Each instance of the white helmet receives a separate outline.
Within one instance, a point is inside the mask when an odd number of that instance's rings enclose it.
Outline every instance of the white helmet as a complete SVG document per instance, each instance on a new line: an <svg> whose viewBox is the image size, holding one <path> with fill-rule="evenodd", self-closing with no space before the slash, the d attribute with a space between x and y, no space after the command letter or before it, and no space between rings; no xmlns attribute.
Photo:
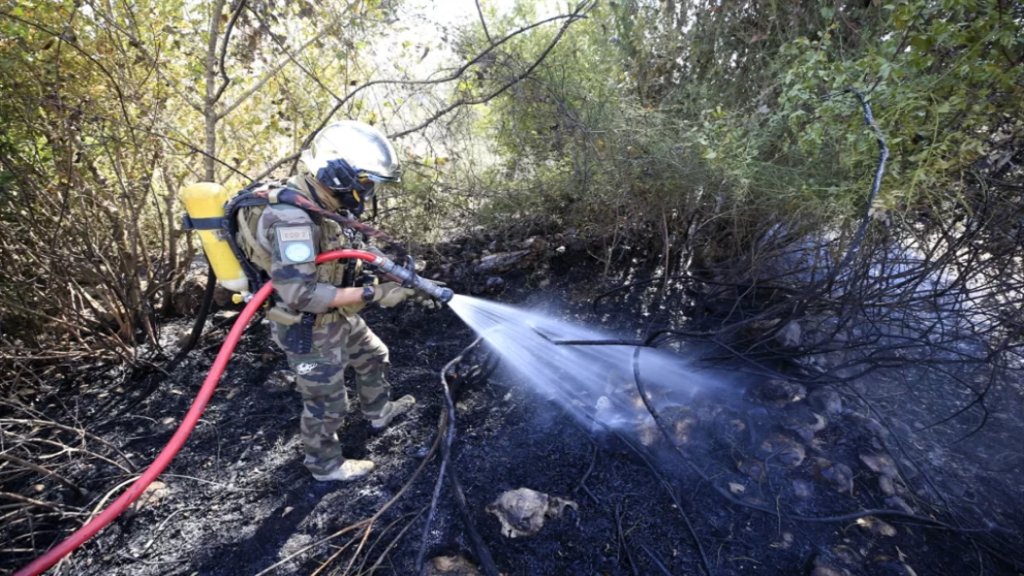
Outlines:
<svg viewBox="0 0 1024 576"><path fill-rule="evenodd" d="M376 183L398 182L400 178L400 167L396 152L383 133L371 126L358 121L341 121L325 126L313 139L309 148L303 151L300 159L310 176L330 190L343 206L357 215L363 211L366 202L373 197Z"/></svg>

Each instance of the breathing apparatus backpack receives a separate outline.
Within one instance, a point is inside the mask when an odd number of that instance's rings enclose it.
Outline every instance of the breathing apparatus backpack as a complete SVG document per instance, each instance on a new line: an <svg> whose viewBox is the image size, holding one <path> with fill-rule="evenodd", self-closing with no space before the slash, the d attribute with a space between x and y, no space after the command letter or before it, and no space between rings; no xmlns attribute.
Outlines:
<svg viewBox="0 0 1024 576"><path fill-rule="evenodd" d="M179 192L186 211L183 217L183 229L197 231L200 238L203 250L214 273L218 284L231 291L246 295L250 293L250 277L243 268L242 261L234 249L234 239L227 229L225 205L229 202L230 195L227 189L219 184L208 182L198 182L185 187Z"/></svg>
<svg viewBox="0 0 1024 576"><path fill-rule="evenodd" d="M323 209L297 190L283 184L254 183L233 196L221 184L201 182L184 187L179 193L186 210L183 220L184 230L195 230L199 233L203 249L220 285L227 289L240 294L238 301L248 300L249 296L269 280L264 268L256 265L253 261L256 255L246 253L236 240L238 233L249 234L249 229L240 229L238 218L239 211L243 208L281 203L297 207L311 214L330 219L369 237L391 243L391 238L378 230L349 217Z"/></svg>

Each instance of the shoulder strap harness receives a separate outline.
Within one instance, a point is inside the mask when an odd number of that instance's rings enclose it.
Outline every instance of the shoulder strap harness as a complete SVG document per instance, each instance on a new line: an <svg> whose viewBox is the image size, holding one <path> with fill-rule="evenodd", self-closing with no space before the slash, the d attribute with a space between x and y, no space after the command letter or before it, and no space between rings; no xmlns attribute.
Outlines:
<svg viewBox="0 0 1024 576"><path fill-rule="evenodd" d="M219 229L239 262L250 284L250 290L255 292L268 281L266 273L257 267L247 258L236 240L236 235L239 231L237 216L240 209L249 207L262 206L281 203L291 205L314 215L332 220L367 237L377 239L404 253L403 249L395 243L389 235L354 218L324 209L291 186L257 182L245 188L229 200L225 205L224 217L216 218L189 219L186 214L185 225L186 229Z"/></svg>

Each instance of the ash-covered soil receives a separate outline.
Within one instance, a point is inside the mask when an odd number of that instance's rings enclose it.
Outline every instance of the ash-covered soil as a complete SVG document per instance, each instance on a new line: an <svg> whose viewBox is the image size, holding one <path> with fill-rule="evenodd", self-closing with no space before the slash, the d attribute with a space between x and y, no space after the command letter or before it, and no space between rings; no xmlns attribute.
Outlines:
<svg viewBox="0 0 1024 576"><path fill-rule="evenodd" d="M447 466L460 479L471 521L501 574L719 574L1018 574L1024 521L1019 390L1004 392L996 419L967 441L953 444L953 433L917 428L958 400L929 398L911 376L879 375L851 390L810 389L782 379L750 374L741 361L714 366L729 384L648 420L614 430L584 425L501 369L488 378L451 378L456 395L455 436ZM367 321L391 348L393 396L411 393L419 400L413 412L380 434L354 414L341 432L350 457L373 459L379 466L365 481L348 484L315 482L303 467L298 431L300 404L282 354L270 343L265 325L254 326L243 340L217 392L184 449L135 510L119 518L52 573L117 575L414 574L421 555L433 574L469 574L480 561L449 482L443 483L429 529L424 533L441 461L440 450L431 451L445 405L439 371L476 337L450 310L432 314L409 307L366 313ZM165 444L190 404L226 332L230 313L220 312L212 322L220 326L171 374L154 373L116 389L101 383L81 383L35 407L39 414L104 438L130 460L88 438L75 444L112 459L83 458L73 479L81 495L51 478L21 474L2 490L93 511L113 488L133 477L115 463L139 472ZM497 300L560 309L573 320L638 332L653 321L623 297L591 314L590 299L609 287L583 252L569 251L535 267L449 277L458 292L505 286ZM571 502L546 519L537 533L509 539L489 507L504 491L526 488ZM39 516L32 539L23 538L1 562L4 569L17 568L85 518ZM702 342L679 348L688 357L720 356L722 351ZM873 414L853 393L867 393L887 411ZM0 527L8 539L27 534L26 522ZM30 425L7 422L9 433L20 433Z"/></svg>

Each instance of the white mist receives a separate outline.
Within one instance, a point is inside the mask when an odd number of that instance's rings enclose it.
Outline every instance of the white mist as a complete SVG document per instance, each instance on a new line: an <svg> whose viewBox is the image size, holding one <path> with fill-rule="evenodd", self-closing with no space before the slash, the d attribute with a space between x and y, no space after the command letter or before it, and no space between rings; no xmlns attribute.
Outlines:
<svg viewBox="0 0 1024 576"><path fill-rule="evenodd" d="M559 320L549 314L529 311L468 296L456 295L449 305L466 323L485 339L494 352L500 355L503 365L513 370L539 394L555 401L567 412L585 425L602 425L633 433L653 428L653 420L640 399L634 376L633 363L636 346L628 344L606 345L559 343L585 341L593 343L615 341L615 336ZM659 411L689 404L696 392L718 386L714 379L695 370L679 355L652 348L642 348L638 364L643 386L652 405Z"/></svg>

